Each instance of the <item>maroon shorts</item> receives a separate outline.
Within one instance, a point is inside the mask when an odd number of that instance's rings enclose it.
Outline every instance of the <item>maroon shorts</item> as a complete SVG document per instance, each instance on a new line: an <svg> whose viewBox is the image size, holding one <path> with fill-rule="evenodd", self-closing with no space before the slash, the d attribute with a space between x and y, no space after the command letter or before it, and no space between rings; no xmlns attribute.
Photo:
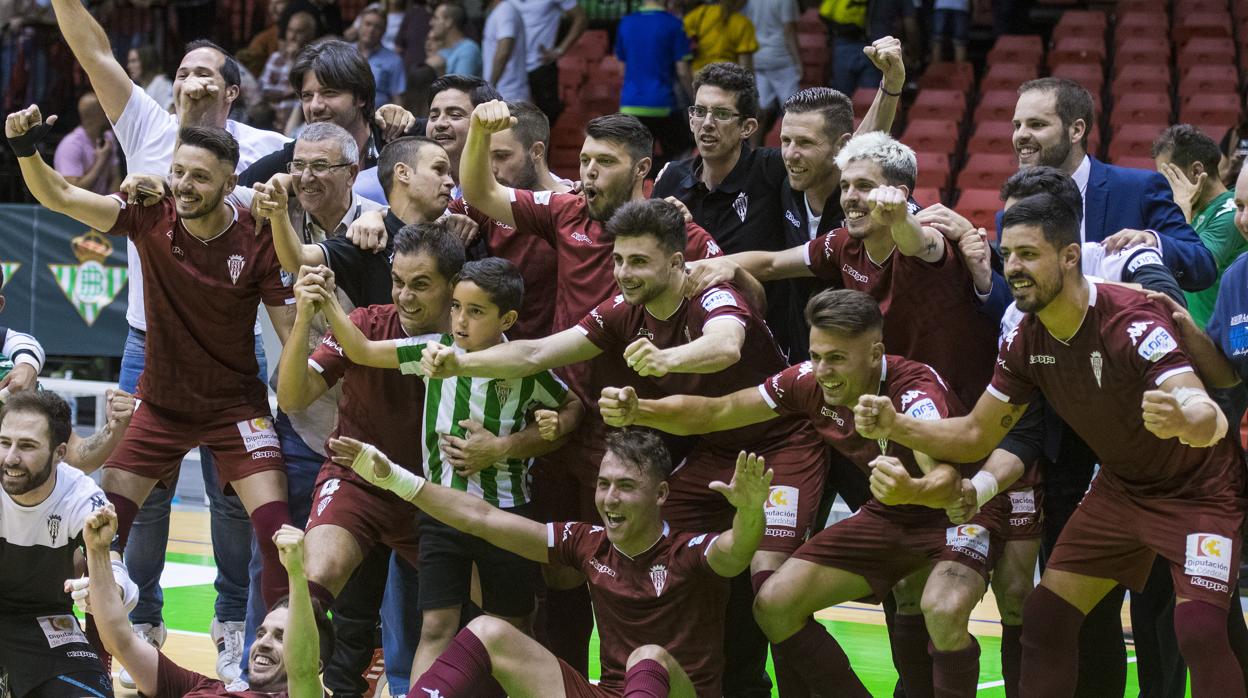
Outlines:
<svg viewBox="0 0 1248 698"><path fill-rule="evenodd" d="M791 553L800 547L813 531L828 468L826 447L812 429L802 428L771 448L757 453L766 459L766 467L775 472L765 510L766 529L759 550ZM715 436L711 434L694 449L668 480L670 493L661 513L673 529L685 531L722 531L731 527L735 510L721 494L710 489L707 485L717 480L727 483L731 481L738 452L708 446Z"/></svg>
<svg viewBox="0 0 1248 698"><path fill-rule="evenodd" d="M352 479L342 477L336 466L326 465L320 470L306 529L310 530L320 525L333 524L350 532L365 555L378 543L388 547L403 557L415 567L419 565L419 532L416 507L391 493Z"/></svg>
<svg viewBox="0 0 1248 698"><path fill-rule="evenodd" d="M1009 508L1007 524L1003 529L1003 537L1005 541L1040 539L1044 532L1043 513L1043 500L1044 492L1042 483L1032 485L1016 485L1000 495L1003 500L1009 503Z"/></svg>
<svg viewBox="0 0 1248 698"><path fill-rule="evenodd" d="M285 472L285 463L271 417L265 411L259 411L249 419L222 421L211 414L163 410L143 400L136 409L124 437L107 461L106 466L156 480L164 487L171 488L176 486L181 463L187 452L196 447L205 447L212 453L220 485L226 493L233 492L229 484L257 473L272 470Z"/></svg>
<svg viewBox="0 0 1248 698"><path fill-rule="evenodd" d="M1241 537L1244 515L1243 502L1231 494L1197 499L1133 497L1105 485L1097 477L1065 526L1047 563L1049 568L1095 577L1115 580L1133 591L1142 590L1157 554L1169 561L1175 592L1178 598L1205 601L1227 609L1237 590Z"/></svg>
<svg viewBox="0 0 1248 698"><path fill-rule="evenodd" d="M620 698L620 692L598 686L589 682L587 678L582 675L561 659L558 660L562 673L563 685L566 698Z"/></svg>
<svg viewBox="0 0 1248 698"><path fill-rule="evenodd" d="M968 524L954 525L942 516L918 518L908 522L902 517L891 516L887 508L872 498L850 517L816 533L809 541L794 553L792 557L843 570L864 577L874 594L869 600L879 604L899 581L930 564L943 561L958 562L973 570L987 581L1003 547L1001 532L1005 510L1005 504L995 497Z"/></svg>

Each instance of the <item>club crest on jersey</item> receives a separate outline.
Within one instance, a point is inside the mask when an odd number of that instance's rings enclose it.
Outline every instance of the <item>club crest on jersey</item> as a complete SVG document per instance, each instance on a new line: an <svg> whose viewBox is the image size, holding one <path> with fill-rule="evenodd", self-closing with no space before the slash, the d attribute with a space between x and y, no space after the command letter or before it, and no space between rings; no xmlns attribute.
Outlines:
<svg viewBox="0 0 1248 698"><path fill-rule="evenodd" d="M1102 386L1102 381L1103 359L1101 352L1097 351L1092 351L1090 354L1090 362L1092 369L1098 388Z"/></svg>
<svg viewBox="0 0 1248 698"><path fill-rule="evenodd" d="M497 399L500 405L505 405L512 390L511 385L502 380L496 380L494 383L494 391Z"/></svg>
<svg viewBox="0 0 1248 698"><path fill-rule="evenodd" d="M649 575L656 592L656 596L661 596L667 582L668 576L668 571L665 565L659 564L655 564L649 570Z"/></svg>
<svg viewBox="0 0 1248 698"><path fill-rule="evenodd" d="M51 544L55 546L62 520L62 517L58 514L53 514L48 517L46 523L48 532L51 540Z"/></svg>
<svg viewBox="0 0 1248 698"><path fill-rule="evenodd" d="M733 202L732 207L738 216L741 222L744 222L748 211L748 196L742 191Z"/></svg>
<svg viewBox="0 0 1248 698"><path fill-rule="evenodd" d="M227 267L232 283L236 285L244 267L246 262L244 258L240 255L232 255L227 258Z"/></svg>
<svg viewBox="0 0 1248 698"><path fill-rule="evenodd" d="M1128 335L1132 342L1132 346L1136 346L1149 325L1154 323L1151 321L1145 321L1143 322L1134 322L1128 327L1127 331Z"/></svg>

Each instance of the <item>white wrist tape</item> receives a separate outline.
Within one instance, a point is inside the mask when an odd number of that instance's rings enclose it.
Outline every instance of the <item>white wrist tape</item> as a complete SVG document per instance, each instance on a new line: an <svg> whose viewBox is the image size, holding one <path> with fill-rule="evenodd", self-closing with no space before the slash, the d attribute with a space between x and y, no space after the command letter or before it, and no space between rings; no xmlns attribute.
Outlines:
<svg viewBox="0 0 1248 698"><path fill-rule="evenodd" d="M998 492L999 484L995 476L988 472L980 469L971 479L971 483L975 488L977 495L977 505L982 508Z"/></svg>
<svg viewBox="0 0 1248 698"><path fill-rule="evenodd" d="M375 486L392 492L406 501L413 500L426 483L426 478L415 474L396 464L391 461L373 445L369 444L364 447L352 462L352 466L355 471ZM385 478L376 476L374 466L374 459L384 459L390 466L390 473Z"/></svg>
<svg viewBox="0 0 1248 698"><path fill-rule="evenodd" d="M1179 387L1173 393L1182 408L1186 407L1189 403L1203 403L1208 405L1214 410L1216 417L1216 427L1212 439L1204 443L1198 443L1190 442L1180 437L1180 442L1188 446L1199 448L1203 448L1211 446L1225 437L1229 429L1229 423L1224 413L1214 400L1205 392L1197 388L1185 387Z"/></svg>
<svg viewBox="0 0 1248 698"><path fill-rule="evenodd" d="M128 613L132 611L137 605L139 597L139 590L137 586L131 579L128 574L128 570L124 563L120 560L113 560L111 563L114 579L119 588L122 599L123 605Z"/></svg>

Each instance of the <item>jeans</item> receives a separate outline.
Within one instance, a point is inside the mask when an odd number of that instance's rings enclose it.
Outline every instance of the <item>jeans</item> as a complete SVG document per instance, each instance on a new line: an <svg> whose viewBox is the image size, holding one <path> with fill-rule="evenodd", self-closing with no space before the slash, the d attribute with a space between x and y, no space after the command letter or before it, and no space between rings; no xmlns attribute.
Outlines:
<svg viewBox="0 0 1248 698"><path fill-rule="evenodd" d="M862 51L865 45L862 41L835 37L831 37L832 47L833 74L831 87L851 97L857 87L877 87L884 76Z"/></svg>
<svg viewBox="0 0 1248 698"><path fill-rule="evenodd" d="M220 621L244 621L248 588L247 569L251 554L249 547L232 543L251 536L252 527L246 511L238 497L225 495L218 484L215 467L210 451L201 447L200 452L204 485L211 514L211 537L215 562L217 568L215 614ZM143 503L132 527L124 556L131 577L140 590L139 602L130 615L131 623L162 623L163 594L159 583L164 567L169 528L169 516L174 490L156 487ZM119 384L121 389L134 393L144 365L145 334L130 327L123 353ZM256 354L262 376L267 376L267 365L260 336L256 336Z"/></svg>
<svg viewBox="0 0 1248 698"><path fill-rule="evenodd" d="M414 677L410 676L412 663L420 636L422 615L417 605L418 579L417 570L407 561L392 553L390 563L386 589L380 612L382 623L382 642L386 668L386 676L391 696L405 696Z"/></svg>

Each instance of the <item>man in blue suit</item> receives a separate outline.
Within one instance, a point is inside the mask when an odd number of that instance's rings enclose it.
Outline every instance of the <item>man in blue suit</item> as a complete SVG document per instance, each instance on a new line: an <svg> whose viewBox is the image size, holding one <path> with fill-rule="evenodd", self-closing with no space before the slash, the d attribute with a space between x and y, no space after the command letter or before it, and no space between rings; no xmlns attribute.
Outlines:
<svg viewBox="0 0 1248 698"><path fill-rule="evenodd" d="M1157 245L1163 250L1163 260L1185 291L1197 291L1210 287L1216 279L1215 260L1186 221L1164 177L1151 170L1124 168L1106 164L1087 154L1088 138L1094 118L1094 102L1089 92L1078 83L1060 78L1042 78L1022 84L1014 116L1013 145L1021 166L1046 165L1058 168L1075 180L1084 198L1084 213L1081 234L1083 241L1104 242L1109 253L1140 244ZM1001 214L997 215L998 234Z"/></svg>

